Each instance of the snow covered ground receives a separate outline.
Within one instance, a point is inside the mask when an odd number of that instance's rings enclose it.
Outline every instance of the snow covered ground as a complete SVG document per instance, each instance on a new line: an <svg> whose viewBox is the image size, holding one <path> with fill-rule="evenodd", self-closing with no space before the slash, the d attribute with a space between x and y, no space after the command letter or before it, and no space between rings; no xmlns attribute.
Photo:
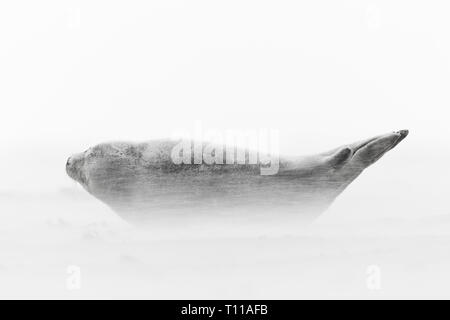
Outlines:
<svg viewBox="0 0 450 320"><path fill-rule="evenodd" d="M179 226L169 229L130 226L117 217L105 206L80 189L73 187L53 193L33 194L1 194L0 210L4 223L0 227L0 298L197 298L201 299L338 298L450 298L450 217L446 215L433 215L427 218L381 218L370 221L359 219L332 220L326 218L340 209L339 204L315 223L306 227L287 231L280 230L257 236L245 236L245 232L225 228L208 233L209 226Z"/></svg>

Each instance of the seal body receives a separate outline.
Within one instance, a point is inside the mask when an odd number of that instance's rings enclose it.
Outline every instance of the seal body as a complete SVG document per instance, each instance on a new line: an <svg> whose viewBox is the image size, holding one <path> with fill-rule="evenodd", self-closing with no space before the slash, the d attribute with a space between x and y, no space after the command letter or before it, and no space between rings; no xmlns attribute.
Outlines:
<svg viewBox="0 0 450 320"><path fill-rule="evenodd" d="M340 147L334 150L313 156L301 157L285 157L277 158L277 171L269 175L261 175L261 168L267 168L267 163L228 163L221 161L210 163L196 162L193 155L189 163L174 160L174 150L180 146L181 141L165 140L158 140L141 143L113 142L100 144L68 159L66 169L68 175L81 184L88 192L108 205L126 220L135 221L150 220L165 217L196 217L216 215L223 216L244 217L253 211L260 218L271 216L292 215L304 220L310 220L322 213L345 188L366 168L399 143L409 133L405 129ZM215 159L227 159L227 149L217 157L216 149L212 148ZM201 145L202 150L211 149L208 145ZM189 146L193 148L194 143L188 142ZM244 153L247 160L250 152Z"/></svg>

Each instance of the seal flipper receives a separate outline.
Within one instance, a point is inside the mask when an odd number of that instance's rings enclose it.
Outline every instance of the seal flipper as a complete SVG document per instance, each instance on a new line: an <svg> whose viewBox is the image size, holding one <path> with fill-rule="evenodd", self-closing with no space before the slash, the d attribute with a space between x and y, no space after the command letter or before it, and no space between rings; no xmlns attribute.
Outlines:
<svg viewBox="0 0 450 320"><path fill-rule="evenodd" d="M329 172L324 181L329 181L329 185L323 184L331 190L332 198L336 197L369 166L381 158L387 152L393 148L408 135L408 130L401 130L401 131L385 134L344 146L322 154L325 157L327 166L333 168L333 170L323 172ZM350 156L348 156L349 152L350 149Z"/></svg>
<svg viewBox="0 0 450 320"><path fill-rule="evenodd" d="M347 147L344 147L328 157L327 161L330 165L332 167L335 169L338 169L342 167L351 157L353 152L352 152L351 148Z"/></svg>
<svg viewBox="0 0 450 320"><path fill-rule="evenodd" d="M318 155L321 156L326 157L328 163L334 167L340 167L347 163L352 164L353 169L354 168L360 167L360 169L364 169L378 160L387 152L392 149L408 135L409 131L407 130L402 130L378 136L339 147L320 154ZM349 148L351 152L350 160L346 158Z"/></svg>
<svg viewBox="0 0 450 320"><path fill-rule="evenodd" d="M354 166L359 166L364 169L374 163L378 160L387 152L392 149L409 134L408 130L403 130L387 134L371 139L366 143L358 147L354 154L351 161Z"/></svg>

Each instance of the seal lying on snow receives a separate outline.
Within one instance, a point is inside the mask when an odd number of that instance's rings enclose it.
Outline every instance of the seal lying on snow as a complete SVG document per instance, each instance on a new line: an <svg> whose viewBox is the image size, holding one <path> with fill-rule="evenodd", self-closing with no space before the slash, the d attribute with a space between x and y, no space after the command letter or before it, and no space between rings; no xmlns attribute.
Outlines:
<svg viewBox="0 0 450 320"><path fill-rule="evenodd" d="M226 215L233 213L244 216L251 211L261 218L266 214L278 215L286 213L307 219L314 218L324 211L343 190L366 168L375 162L407 136L408 130L404 130L378 136L313 156L303 157L280 158L276 173L271 175L262 175L260 170L263 164L221 164L217 162L210 164L199 164L174 161L174 150L180 146L180 141L160 140L137 144L121 142L100 144L68 159L66 169L69 176L78 182L91 194L107 204L126 220L140 220L151 217L184 216L200 213ZM228 151L219 154L214 150L211 154L215 157L226 159ZM205 150L209 146L201 145L201 150ZM249 160L249 152L244 155Z"/></svg>

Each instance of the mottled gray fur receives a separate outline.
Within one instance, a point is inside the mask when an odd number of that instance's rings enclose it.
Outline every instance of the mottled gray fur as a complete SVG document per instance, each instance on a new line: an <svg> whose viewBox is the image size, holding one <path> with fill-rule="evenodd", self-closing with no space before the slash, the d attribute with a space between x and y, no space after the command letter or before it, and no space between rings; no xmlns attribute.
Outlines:
<svg viewBox="0 0 450 320"><path fill-rule="evenodd" d="M318 155L305 157L284 157L280 159L279 173L262 177L259 164L174 164L171 158L171 150L180 141L164 140L156 140L138 144L125 142L103 143L71 157L67 162L66 169L69 176L78 182L91 194L105 203L127 220L139 220L170 215L188 215L202 214L206 215L235 213L242 216L254 209L262 216L265 212L274 215L288 214L295 215L308 220L317 216L325 210L332 202L363 170L376 161L406 137L408 130L402 130L344 146Z"/></svg>

